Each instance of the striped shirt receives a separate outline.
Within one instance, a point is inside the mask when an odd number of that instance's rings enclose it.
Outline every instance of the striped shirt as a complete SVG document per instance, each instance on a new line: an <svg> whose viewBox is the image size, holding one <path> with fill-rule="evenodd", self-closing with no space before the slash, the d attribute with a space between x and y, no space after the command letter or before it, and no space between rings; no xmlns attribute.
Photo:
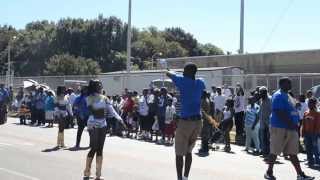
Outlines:
<svg viewBox="0 0 320 180"><path fill-rule="evenodd" d="M177 89L175 97L177 98L177 102L175 103L176 115L179 115L180 117L181 111L181 104L180 93Z"/></svg>

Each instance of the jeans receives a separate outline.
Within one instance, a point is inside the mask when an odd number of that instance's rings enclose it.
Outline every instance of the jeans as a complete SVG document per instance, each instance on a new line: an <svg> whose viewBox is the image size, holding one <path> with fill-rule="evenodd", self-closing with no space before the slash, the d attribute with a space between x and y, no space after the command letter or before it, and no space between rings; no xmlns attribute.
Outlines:
<svg viewBox="0 0 320 180"><path fill-rule="evenodd" d="M306 133L304 136L304 143L306 147L306 151L308 163L310 165L316 164L320 164L319 154L318 143L318 138L319 138L316 134L312 134Z"/></svg>
<svg viewBox="0 0 320 180"><path fill-rule="evenodd" d="M253 140L256 150L259 151L260 151L259 133L259 124L257 124L254 129L255 130L252 130L252 126L250 125L246 125L245 129L246 133L246 141L245 146L246 144L246 149L250 149L251 143Z"/></svg>
<svg viewBox="0 0 320 180"><path fill-rule="evenodd" d="M80 143L82 134L87 122L86 122L88 118L86 116L85 118L77 117L77 121L78 127L77 133L76 146L79 147L80 147Z"/></svg>
<svg viewBox="0 0 320 180"><path fill-rule="evenodd" d="M225 120L221 122L219 126L219 127L223 132L225 140L225 144L226 146L230 146L230 131L232 130L233 126L233 120Z"/></svg>
<svg viewBox="0 0 320 180"><path fill-rule="evenodd" d="M260 139L260 147L263 154L268 155L270 152L270 136L269 127L267 126L264 127L260 126L260 131L259 133L260 137L259 141Z"/></svg>
<svg viewBox="0 0 320 180"><path fill-rule="evenodd" d="M241 112L235 113L235 121L236 131L236 135L237 137L245 135L244 134L244 113L242 110Z"/></svg>
<svg viewBox="0 0 320 180"><path fill-rule="evenodd" d="M210 125L206 119L203 120L203 125L201 133L201 147L202 151L207 152L209 151L209 140L211 136L212 128L211 123Z"/></svg>

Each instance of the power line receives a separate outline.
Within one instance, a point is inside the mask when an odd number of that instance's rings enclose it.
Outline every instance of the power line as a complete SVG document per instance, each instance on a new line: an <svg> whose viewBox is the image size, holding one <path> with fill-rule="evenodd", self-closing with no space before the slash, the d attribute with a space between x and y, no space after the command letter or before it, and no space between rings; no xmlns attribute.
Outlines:
<svg viewBox="0 0 320 180"><path fill-rule="evenodd" d="M290 0L288 3L288 4L284 9L280 15L278 19L274 25L270 33L267 37L263 44L263 45L260 50L260 52L264 51L264 50L267 46L271 40L273 35L274 34L276 30L279 26L282 21L287 13L294 2L296 0Z"/></svg>

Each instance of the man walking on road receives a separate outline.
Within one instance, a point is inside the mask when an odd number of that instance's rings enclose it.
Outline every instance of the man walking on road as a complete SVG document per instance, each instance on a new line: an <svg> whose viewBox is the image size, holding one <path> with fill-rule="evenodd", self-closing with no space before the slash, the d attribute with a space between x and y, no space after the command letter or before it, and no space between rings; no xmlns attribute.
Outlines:
<svg viewBox="0 0 320 180"><path fill-rule="evenodd" d="M301 168L299 160L297 155L299 152L299 136L298 134L299 128L298 124L300 119L299 114L295 107L296 104L294 98L289 95L288 93L291 88L291 80L288 78L280 78L279 84L280 90L274 93L272 100L272 111L270 123L270 149L269 166L264 178L273 180L277 179L273 175L273 167L278 154L279 155L282 153L289 155L291 163L292 163L297 173L297 180L311 180L315 177L310 177L304 174Z"/></svg>
<svg viewBox="0 0 320 180"><path fill-rule="evenodd" d="M177 123L177 128L175 138L176 163L176 167L178 180L187 180L188 178L192 162L192 151L195 145L198 136L201 130L202 123L201 120L201 99L202 93L205 89L205 85L202 79L196 79L197 66L192 63L187 63L184 68L183 76L176 75L174 72L167 72L167 76L172 79L172 80L177 87L180 92L181 107L181 111L180 118ZM182 175L183 167L185 167L184 171L184 175ZM185 165L184 162L184 157L185 159Z"/></svg>

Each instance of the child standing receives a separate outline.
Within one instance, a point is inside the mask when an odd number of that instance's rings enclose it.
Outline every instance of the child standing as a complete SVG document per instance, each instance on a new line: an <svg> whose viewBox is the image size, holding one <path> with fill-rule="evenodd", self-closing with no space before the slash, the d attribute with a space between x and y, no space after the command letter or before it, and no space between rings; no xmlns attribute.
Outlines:
<svg viewBox="0 0 320 180"><path fill-rule="evenodd" d="M226 102L226 106L223 111L223 119L221 123L220 124L220 128L222 131L224 135L225 139L225 145L224 150L225 152L229 152L231 151L230 140L230 131L231 131L233 127L233 122L234 112L234 102L232 99L228 99Z"/></svg>
<svg viewBox="0 0 320 180"><path fill-rule="evenodd" d="M29 111L25 103L23 101L20 107L19 112L20 124L22 125L26 125L26 116L28 112L29 114Z"/></svg>
<svg viewBox="0 0 320 180"><path fill-rule="evenodd" d="M251 143L253 140L255 148L255 149L254 153L258 154L260 151L259 132L259 127L258 120L259 120L258 116L260 108L258 104L255 103L255 99L252 95L248 98L248 102L249 104L246 109L245 116L245 127L246 137L246 141L245 145L246 145L245 151L249 152L249 151L251 148Z"/></svg>
<svg viewBox="0 0 320 180"><path fill-rule="evenodd" d="M317 110L317 100L313 97L309 99L308 104L309 109L306 113L305 111L304 117L302 121L302 135L304 138L304 143L306 147L306 151L307 155L308 165L312 167L316 164L320 165L319 153L318 144L318 137L320 121L320 114Z"/></svg>
<svg viewBox="0 0 320 180"><path fill-rule="evenodd" d="M176 126L174 121L173 121L176 111L174 104L173 106L173 101L172 99L168 99L167 103L168 103L166 108L165 119L165 135L168 139L168 141L171 145L173 142L173 138Z"/></svg>

